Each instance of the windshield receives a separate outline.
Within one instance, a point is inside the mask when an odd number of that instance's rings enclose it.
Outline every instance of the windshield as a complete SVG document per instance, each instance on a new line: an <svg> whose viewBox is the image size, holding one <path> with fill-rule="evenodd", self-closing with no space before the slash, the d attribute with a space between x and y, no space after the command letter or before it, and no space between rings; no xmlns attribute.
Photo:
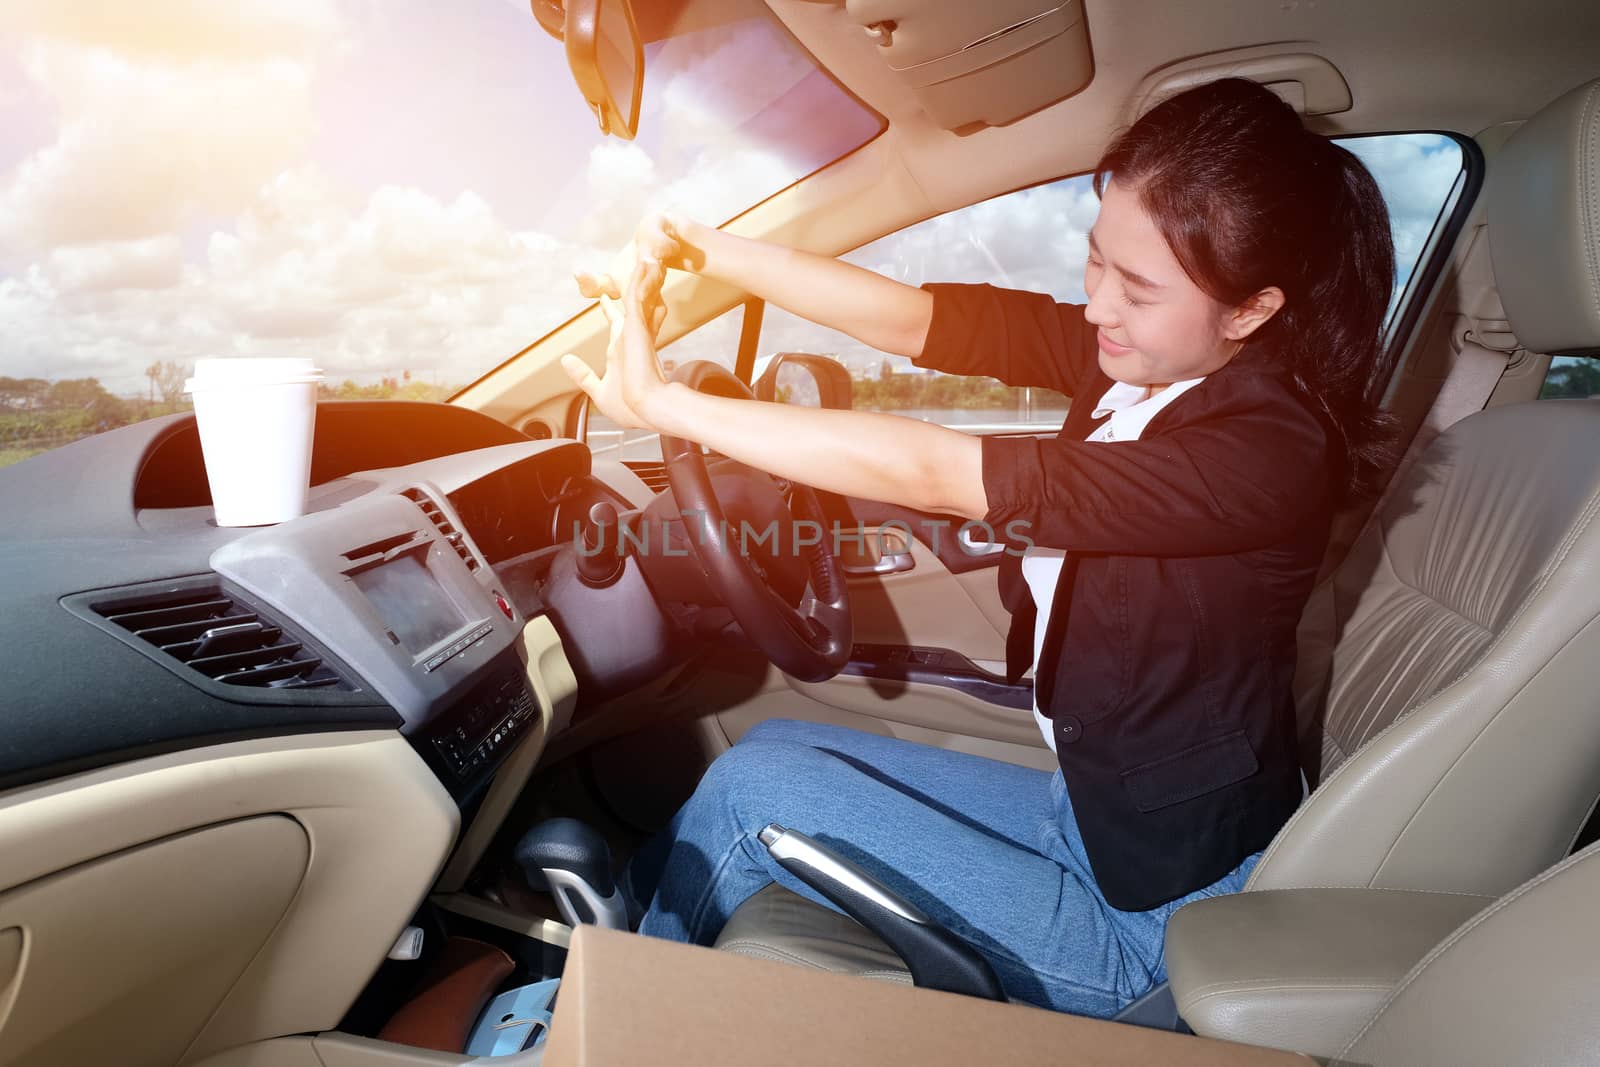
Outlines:
<svg viewBox="0 0 1600 1067"><path fill-rule="evenodd" d="M647 43L645 87L636 142L603 138L571 77L561 43L542 32L524 0L250 0L236 3L166 0L130 5L21 0L0 10L0 466L100 430L186 408L182 388L196 358L232 355L313 357L326 374L323 396L444 399L582 310L572 271L604 268L645 211L668 206L718 225L873 138L884 123L819 70L760 2L634 2Z"/></svg>

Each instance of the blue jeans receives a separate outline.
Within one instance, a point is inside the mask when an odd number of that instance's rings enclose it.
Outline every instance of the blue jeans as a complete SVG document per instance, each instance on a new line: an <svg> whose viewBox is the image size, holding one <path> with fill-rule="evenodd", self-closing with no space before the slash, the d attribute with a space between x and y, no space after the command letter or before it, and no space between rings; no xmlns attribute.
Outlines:
<svg viewBox="0 0 1600 1067"><path fill-rule="evenodd" d="M644 911L641 934L710 945L738 904L773 881L825 906L827 902L772 861L755 835L773 821L832 846L970 943L989 959L1010 998L1076 1014L1109 1017L1165 979L1164 930L1170 914L1189 900L1239 891L1261 853L1253 854L1218 882L1149 911L1125 912L1106 904L1093 878L1060 771L1050 773L833 726L775 719L758 725L712 764L693 795L663 832L643 846L630 865L624 882Z"/></svg>

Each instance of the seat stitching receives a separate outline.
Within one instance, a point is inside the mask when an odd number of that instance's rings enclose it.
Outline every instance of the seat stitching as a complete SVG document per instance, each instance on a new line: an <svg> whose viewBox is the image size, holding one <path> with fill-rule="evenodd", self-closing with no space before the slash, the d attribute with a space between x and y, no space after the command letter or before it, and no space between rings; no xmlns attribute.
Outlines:
<svg viewBox="0 0 1600 1067"><path fill-rule="evenodd" d="M1340 1052L1340 1057L1351 1050L1404 991L1436 960L1452 949L1464 937L1501 910L1560 873L1588 859L1600 857L1600 848L1592 847L1559 863L1498 900L1492 905L1469 920L1438 944L1403 978L1376 1012Z"/></svg>
<svg viewBox="0 0 1600 1067"><path fill-rule="evenodd" d="M775 961L792 963L831 973L842 973L804 956L753 938L742 937L718 944L717 949L724 951L729 951L740 954L760 955Z"/></svg>
<svg viewBox="0 0 1600 1067"><path fill-rule="evenodd" d="M909 971L892 969L878 969L856 972L857 976L862 977L895 981L905 983L913 982Z"/></svg>
<svg viewBox="0 0 1600 1067"><path fill-rule="evenodd" d="M1214 982L1198 987L1182 997L1185 1005L1193 1005L1203 1000L1237 994L1270 992L1276 990L1303 992L1312 990L1353 991L1391 990L1399 978L1387 979L1381 976L1348 979L1330 977L1322 979L1309 978L1292 982L1266 980L1247 983Z"/></svg>
<svg viewBox="0 0 1600 1067"><path fill-rule="evenodd" d="M1579 150L1575 155L1575 184L1579 191L1585 218L1580 244L1589 269L1591 300L1596 311L1600 314L1600 256L1595 250L1600 244L1597 221L1600 211L1600 181L1589 182L1585 197L1584 165L1587 157L1598 154L1592 139L1596 124L1591 119L1600 86L1590 86L1581 110L1579 131L1580 143Z"/></svg>

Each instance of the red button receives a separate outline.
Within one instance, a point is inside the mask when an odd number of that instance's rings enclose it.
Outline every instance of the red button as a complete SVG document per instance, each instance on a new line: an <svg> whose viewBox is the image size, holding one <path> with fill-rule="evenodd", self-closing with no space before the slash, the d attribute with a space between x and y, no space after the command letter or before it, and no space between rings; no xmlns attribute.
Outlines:
<svg viewBox="0 0 1600 1067"><path fill-rule="evenodd" d="M511 605L500 592L494 592L494 599L502 612L508 619L514 619L514 613Z"/></svg>

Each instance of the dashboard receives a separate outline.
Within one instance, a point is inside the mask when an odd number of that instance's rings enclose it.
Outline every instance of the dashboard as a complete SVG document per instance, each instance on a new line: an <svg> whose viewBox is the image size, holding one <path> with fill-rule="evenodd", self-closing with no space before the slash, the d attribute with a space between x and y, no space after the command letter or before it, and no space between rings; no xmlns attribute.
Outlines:
<svg viewBox="0 0 1600 1067"><path fill-rule="evenodd" d="M639 574L593 589L571 579L572 534L599 500L623 514L649 505L654 493L619 461L597 463L581 442L530 440L483 415L447 405L331 401L318 406L307 514L272 527L233 529L215 526L194 419L182 414L110 431L0 471L0 579L6 592L0 635L5 681L0 697L0 790L150 754L264 735L379 727L398 729L462 804L484 785L539 714L518 641L531 619L551 616L582 679L592 686L632 685L674 664L670 626Z"/></svg>

